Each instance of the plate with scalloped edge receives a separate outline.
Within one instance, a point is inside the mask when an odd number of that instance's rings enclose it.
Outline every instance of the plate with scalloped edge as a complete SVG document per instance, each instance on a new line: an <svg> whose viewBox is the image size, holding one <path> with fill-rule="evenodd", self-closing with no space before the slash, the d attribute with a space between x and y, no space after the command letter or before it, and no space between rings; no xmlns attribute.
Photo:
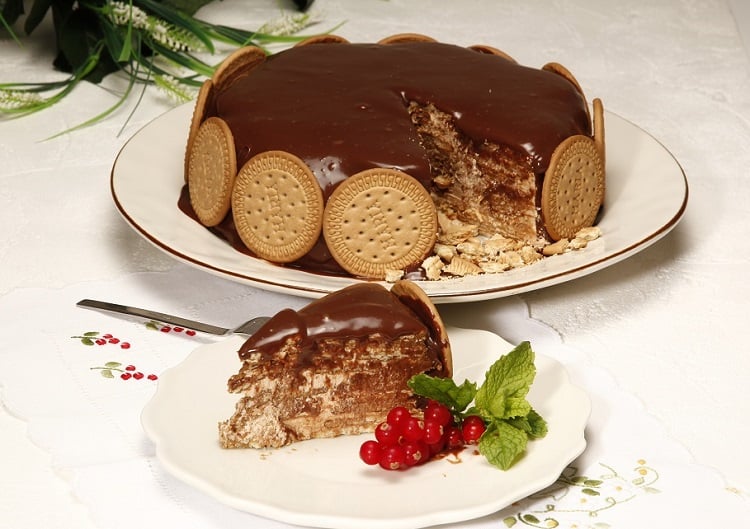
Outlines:
<svg viewBox="0 0 750 529"><path fill-rule="evenodd" d="M603 235L583 250L550 257L529 265L505 272L434 281L421 281L420 285L435 303L456 303L503 297L537 289L576 279L628 258L659 240L675 227L684 214L688 197L687 180L678 162L658 141L637 126L608 111L605 115L607 142L607 187L604 205L598 223ZM176 204L184 181L184 153L193 103L187 103L158 117L139 131L123 146L114 163L111 174L111 192L118 211L136 232L168 255L189 265L221 277L267 290L315 299L360 280L349 277L321 275L281 266L243 254L182 212Z"/></svg>
<svg viewBox="0 0 750 529"><path fill-rule="evenodd" d="M143 410L141 422L149 438L155 443L157 457L166 470L179 479L231 507L263 517L297 525L326 528L411 529L478 518L497 511L553 483L567 465L585 450L584 429L592 408L587 393L571 383L564 367L553 359L537 352L535 358L537 373L527 399L549 424L546 437L529 442L527 452L507 471L498 470L470 447L455 455L403 471L391 472L365 465L358 457L359 446L370 434L304 441L277 449L224 449L219 446L217 424L231 415L238 396L227 393L226 380L240 368L237 351L244 338L235 335L223 341L198 347L180 364L162 374L156 393ZM492 332L448 327L454 356L454 379L480 381L491 364L514 347Z"/></svg>

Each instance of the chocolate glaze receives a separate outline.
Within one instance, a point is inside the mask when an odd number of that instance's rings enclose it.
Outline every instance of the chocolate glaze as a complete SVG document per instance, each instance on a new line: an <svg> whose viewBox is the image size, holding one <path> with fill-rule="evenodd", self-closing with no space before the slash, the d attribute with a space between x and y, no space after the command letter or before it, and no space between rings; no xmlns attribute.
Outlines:
<svg viewBox="0 0 750 529"><path fill-rule="evenodd" d="M502 57L449 44L430 42L407 42L389 45L334 43L300 46L269 56L266 61L219 94L208 112L225 120L233 131L239 168L253 155L269 150L283 150L301 157L313 171L327 198L340 181L362 170L380 167L401 169L431 188L430 165L407 111L409 101L433 105L454 116L456 127L469 137L509 146L527 156L540 183L555 147L569 135L591 134L585 99L572 84L558 74L513 63ZM322 237L312 250L299 260L284 266L326 275L348 275L331 256ZM239 251L252 255L236 234L231 214L212 230ZM195 218L184 192L179 204L182 210ZM409 270L408 278L421 278L419 270Z"/></svg>
<svg viewBox="0 0 750 529"><path fill-rule="evenodd" d="M280 312L273 317L241 346L239 356L243 360L258 352L270 361L277 350L290 338L299 339L299 347L303 352L301 360L314 352L316 342L324 338L357 339L379 333L390 341L406 335L427 334L428 349L440 360L443 345L435 342L425 322L386 288L376 283L357 283L314 301L298 311L287 309Z"/></svg>
<svg viewBox="0 0 750 529"><path fill-rule="evenodd" d="M449 44L430 42L408 42L388 45L339 43L299 46L271 56L250 73L216 96L216 113L229 124L235 138L238 168L253 155L268 150L279 149L294 153L306 162L316 175L326 196L343 179L357 172L375 167L398 168L427 184L430 180L429 164L407 112L407 103L433 104L441 110L454 116L457 128L470 137L512 147L527 153L535 173L543 173L556 146L568 136L591 133L583 97L570 82L555 73L519 65L500 57Z"/></svg>

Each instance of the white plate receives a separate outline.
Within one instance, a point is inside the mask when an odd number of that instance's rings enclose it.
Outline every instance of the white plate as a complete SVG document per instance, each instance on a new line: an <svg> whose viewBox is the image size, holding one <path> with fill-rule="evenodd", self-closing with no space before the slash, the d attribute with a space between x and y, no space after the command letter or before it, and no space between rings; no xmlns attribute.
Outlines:
<svg viewBox="0 0 750 529"><path fill-rule="evenodd" d="M460 453L461 463L439 460L401 472L390 472L363 464L358 457L359 445L372 435L346 436L333 439L304 441L276 450L222 449L218 443L217 423L232 415L237 397L226 392L226 380L240 368L236 351L244 339L236 336L219 343L198 347L184 362L162 374L156 394L143 410L142 425L156 446L157 456L167 470L178 478L230 506L278 521L315 527L393 529L415 528L476 518L494 512L553 483L567 465L585 449L584 428L590 413L589 396L569 382L567 372L558 362L536 353L537 376L528 397L534 408L548 421L548 436L529 442L527 454L508 471L502 472L468 449ZM454 379L482 381L487 368L501 355L511 350L512 346L491 332L452 328L448 329L454 351Z"/></svg>
<svg viewBox="0 0 750 529"><path fill-rule="evenodd" d="M675 226L684 213L688 195L687 181L679 164L663 146L638 127L615 115L606 113L607 151L607 187L603 213L599 223L604 235L585 250L548 258L529 266L500 274L484 275L437 282L424 282L420 285L435 302L462 302L507 296L564 282L586 275L622 260L656 242ZM157 118L134 135L123 147L114 164L111 176L112 194L118 210L136 231L159 248L177 259L218 275L265 289L314 298L339 289L355 281L351 278L325 276L281 267L239 252L180 211L176 204L183 182L183 162L187 133L193 105L189 102Z"/></svg>

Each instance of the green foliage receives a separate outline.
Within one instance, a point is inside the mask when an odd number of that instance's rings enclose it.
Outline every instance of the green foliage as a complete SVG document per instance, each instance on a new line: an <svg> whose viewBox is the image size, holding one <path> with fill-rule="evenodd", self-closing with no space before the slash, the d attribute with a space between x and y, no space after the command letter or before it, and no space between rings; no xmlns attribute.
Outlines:
<svg viewBox="0 0 750 529"><path fill-rule="evenodd" d="M29 37L46 17L51 17L55 35L55 48L54 68L70 75L62 81L43 83L0 83L0 114L22 116L45 109L60 101L81 81L99 84L108 74L121 71L131 78L126 90L112 107L75 128L95 123L113 112L131 95L135 85L157 86L178 102L189 100L195 94L186 88L196 89L204 79L211 76L217 65L209 64L197 57L197 53L214 54L216 42L236 47L252 44L263 47L272 42L295 42L305 37L294 35L300 30L316 22L312 16L302 11L288 13L273 24L267 23L256 32L208 23L194 16L197 11L213 0L35 0L26 3L28 14L22 0L0 0L0 32L7 30L21 46L23 40L12 30L25 14L23 33ZM300 8L308 6L311 2L301 2Z"/></svg>

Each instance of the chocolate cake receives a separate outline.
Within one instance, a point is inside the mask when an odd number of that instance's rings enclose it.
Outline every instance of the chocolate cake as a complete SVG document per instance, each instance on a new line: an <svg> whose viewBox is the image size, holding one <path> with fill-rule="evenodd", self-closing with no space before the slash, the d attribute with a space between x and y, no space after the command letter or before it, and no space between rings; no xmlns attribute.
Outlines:
<svg viewBox="0 0 750 529"><path fill-rule="evenodd" d="M236 190L238 183L256 180L259 169L242 170L256 157L271 152L292 153L305 176L295 176L295 183L318 182L323 198L308 193L295 203L307 205L289 215L317 228L289 238L306 243L294 252L275 252L290 259L277 261L315 271L336 271L338 266L351 274L382 278L389 268L416 269L437 242L445 242L462 232L464 240L473 237L502 237L530 247L574 236L581 229L593 224L604 197L604 145L601 101L594 100L593 120L581 87L567 70L555 62L538 69L524 66L489 46L460 47L417 35L398 35L375 44L350 43L339 37L326 36L267 57L251 49L242 49L201 91L188 143L188 159L201 124L209 118L218 118L229 132L221 138L234 144L234 151L224 167L240 167L233 203L221 202L226 218L215 229L236 242L236 229L241 223L240 238L254 254L262 251L252 230L262 230L261 222L246 222L246 217L260 216L263 209L284 210L284 201L252 195L245 184L240 198ZM335 190L346 186L352 177L376 169L404 182L417 181L428 193L436 220L415 216L410 219L380 215L381 224L369 223L373 210L360 195L341 199ZM402 228L414 230L409 235L419 249L402 258L393 248L402 242L374 244ZM371 210L359 216L363 228L355 228L337 212L351 206ZM389 185L367 181L377 195L378 213L388 210L382 193ZM425 224L439 233L431 235L415 228ZM369 238L373 245L362 249L356 241ZM421 208L425 200L404 193ZM348 261L366 260L365 268ZM264 236L276 245L274 236Z"/></svg>
<svg viewBox="0 0 750 529"><path fill-rule="evenodd" d="M257 447L277 447L301 440L372 431L392 407L401 405L414 408L415 400L406 383L414 374L427 373L436 376L451 376L452 366L449 341L437 311L422 290L413 282L399 281L389 290L375 283L359 283L316 300L297 312L290 309L279 312L243 344L238 354L242 362L240 370L228 380L228 391L241 395L232 417L219 425L220 443L225 448Z"/></svg>

